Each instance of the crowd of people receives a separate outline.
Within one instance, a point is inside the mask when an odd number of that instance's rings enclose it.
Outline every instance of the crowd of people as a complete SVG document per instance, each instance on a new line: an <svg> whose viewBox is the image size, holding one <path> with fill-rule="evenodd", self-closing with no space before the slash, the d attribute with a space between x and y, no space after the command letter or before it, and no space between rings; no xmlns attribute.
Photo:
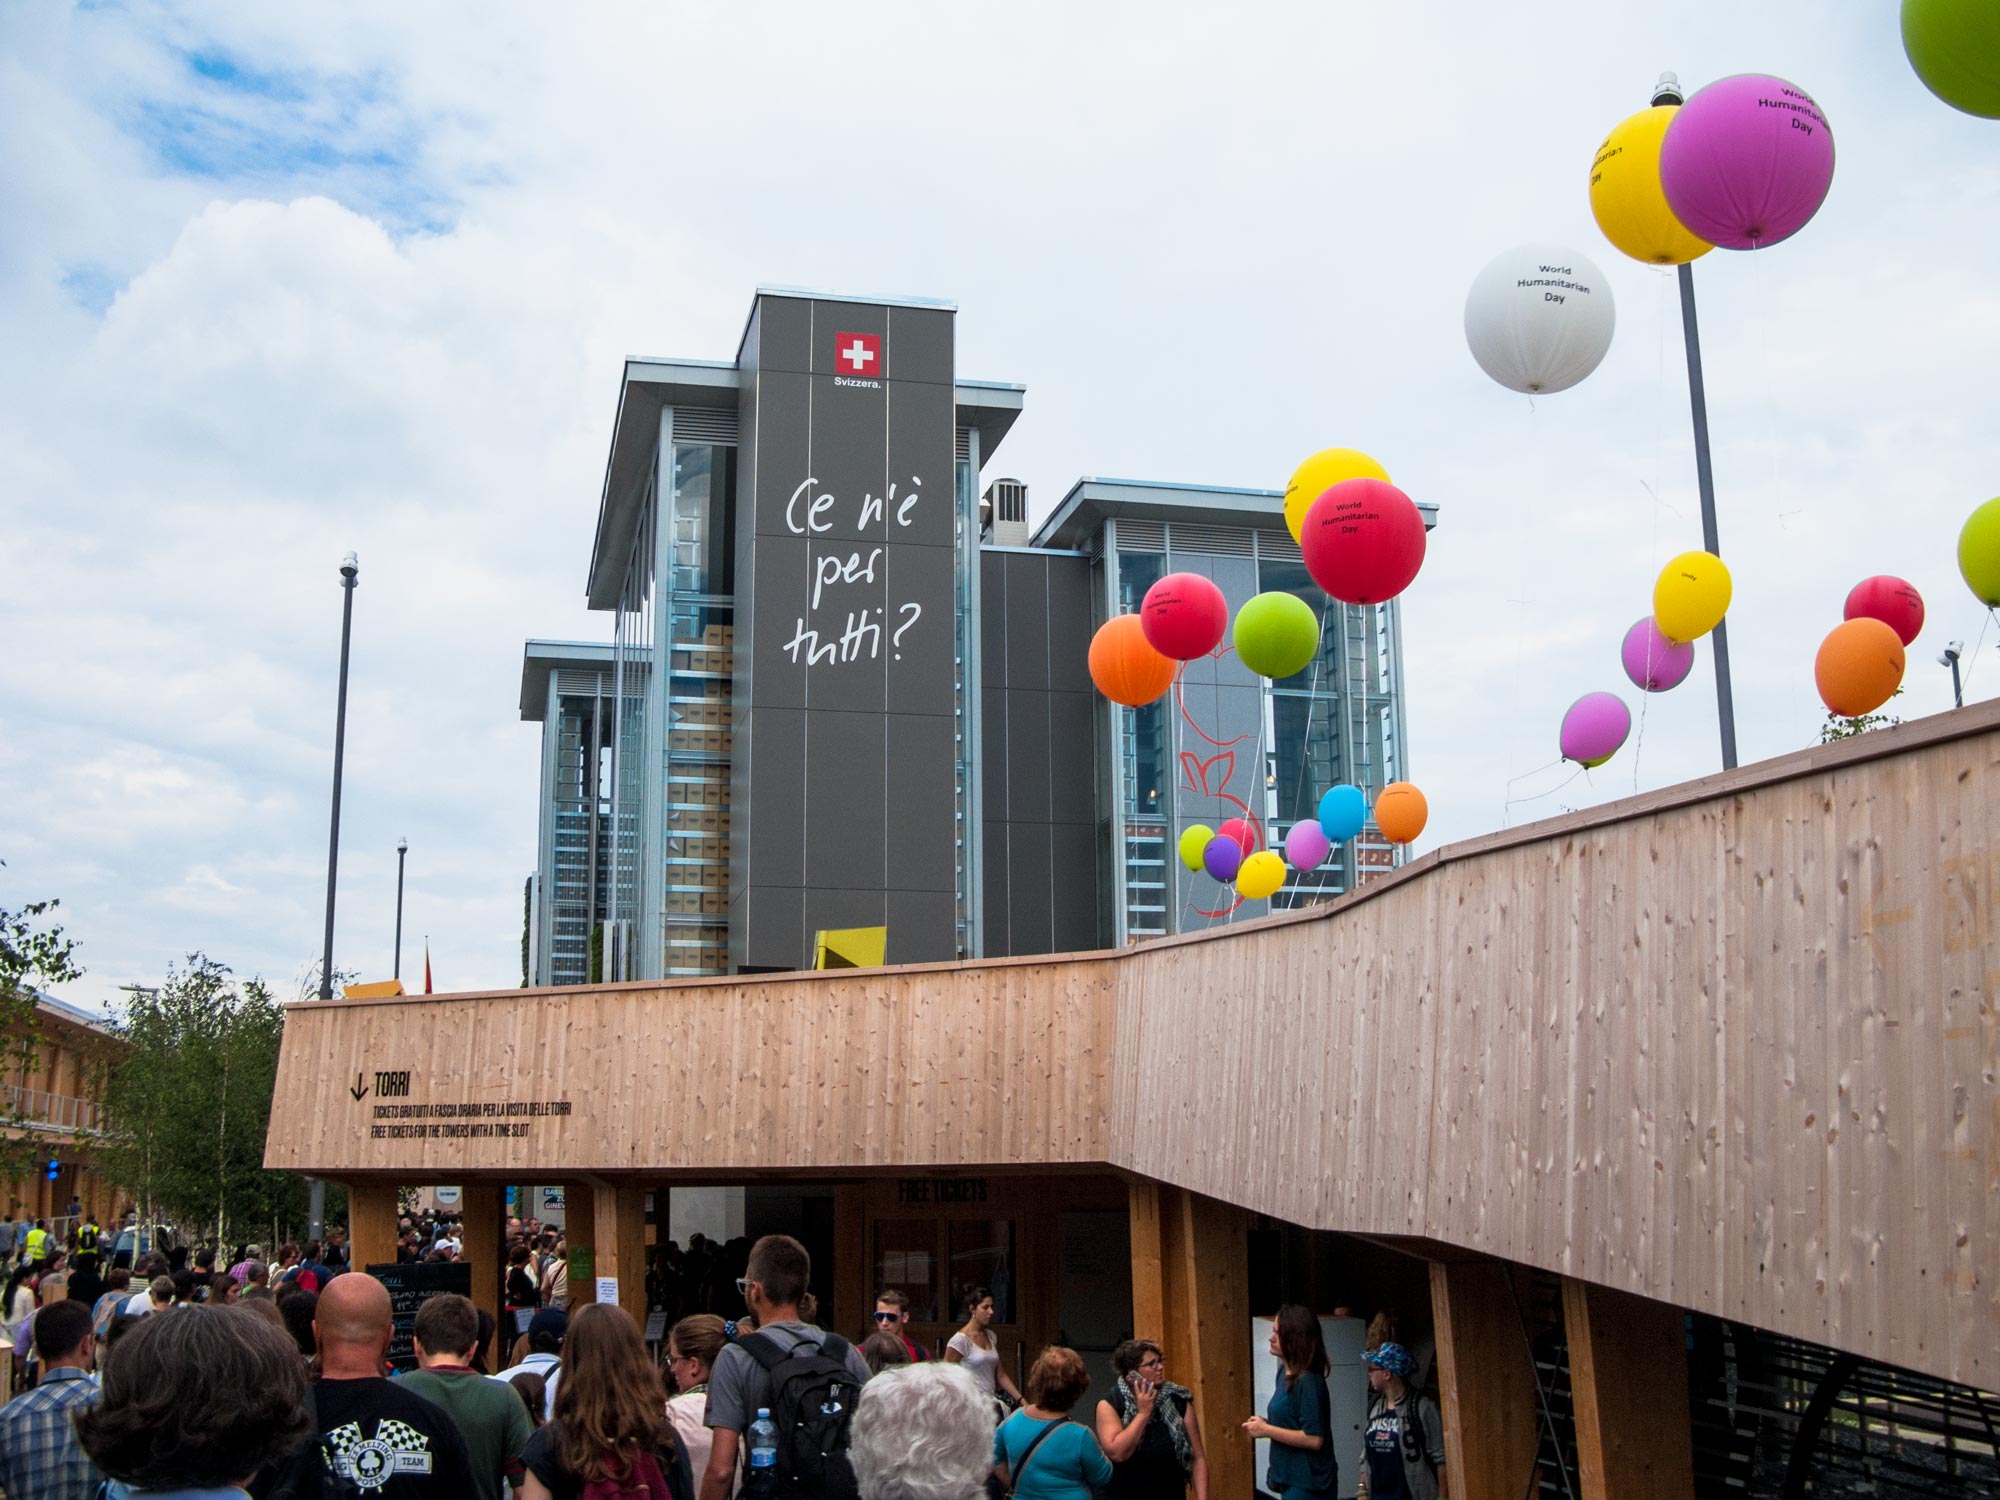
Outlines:
<svg viewBox="0 0 2000 1500"><path fill-rule="evenodd" d="M703 1244L689 1257L658 1362L629 1311L612 1304L559 1305L561 1235L529 1221L508 1244L508 1301L529 1315L499 1355L495 1322L460 1294L429 1295L414 1315L414 1370L391 1368L392 1299L382 1280L348 1267L341 1240L280 1246L273 1262L246 1245L226 1270L201 1249L181 1264L155 1249L91 1282L101 1250L72 1253L38 1241L43 1258L14 1268L9 1291L32 1288L24 1335L33 1356L25 1388L0 1413L0 1490L8 1500L309 1500L319 1496L395 1500L1018 1500L1210 1500L1208 1455L1191 1391L1171 1379L1158 1342L1130 1339L1112 1353L1113 1382L1078 1420L1091 1381L1082 1355L1061 1345L1042 1349L1017 1392L993 1344L993 1298L981 1287L967 1297L966 1322L937 1360L908 1334L908 1301L885 1289L858 1344L815 1325L807 1250L781 1234L741 1247ZM1331 1500L1340 1479L1319 1321L1307 1308L1281 1309L1270 1347L1282 1371L1266 1412L1240 1421L1246 1435L1271 1441L1266 1487L1286 1500ZM1416 1362L1391 1338L1369 1350L1371 1402L1356 1483L1369 1500L1438 1500L1444 1493L1443 1429L1435 1403L1412 1384ZM463 1244L448 1218L406 1226L411 1258L453 1257ZM743 1310L730 1319L687 1300L733 1301ZM712 1273L741 1266L722 1292ZM63 1293L39 1296L61 1274Z"/></svg>

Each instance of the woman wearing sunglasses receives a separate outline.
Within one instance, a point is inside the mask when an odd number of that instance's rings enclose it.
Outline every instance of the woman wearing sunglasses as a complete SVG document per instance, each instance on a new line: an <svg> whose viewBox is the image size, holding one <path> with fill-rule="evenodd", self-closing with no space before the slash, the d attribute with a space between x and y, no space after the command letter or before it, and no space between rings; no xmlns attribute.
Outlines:
<svg viewBox="0 0 2000 1500"><path fill-rule="evenodd" d="M708 1402L707 1386L714 1362L727 1340L723 1319L711 1314L695 1314L680 1319L670 1330L667 1346L668 1371L676 1393L666 1402L666 1413L688 1454L692 1473L699 1476L707 1467L713 1436L704 1421Z"/></svg>

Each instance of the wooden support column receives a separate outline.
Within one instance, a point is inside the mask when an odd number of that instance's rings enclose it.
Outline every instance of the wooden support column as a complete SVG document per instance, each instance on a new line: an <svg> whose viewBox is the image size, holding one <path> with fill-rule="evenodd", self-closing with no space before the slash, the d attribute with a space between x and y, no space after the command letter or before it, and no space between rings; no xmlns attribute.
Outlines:
<svg viewBox="0 0 2000 1500"><path fill-rule="evenodd" d="M1430 1263L1431 1296L1447 1460L1448 1490L1454 1500L1521 1500L1537 1458L1539 1422L1533 1365L1508 1281L1512 1268L1499 1261L1468 1260Z"/></svg>
<svg viewBox="0 0 2000 1500"><path fill-rule="evenodd" d="M834 1189L835 1217L832 1320L822 1326L843 1331L867 1327L874 1307L873 1297L879 1289L873 1285L874 1268L867 1244L866 1185L861 1183L838 1184Z"/></svg>
<svg viewBox="0 0 2000 1500"><path fill-rule="evenodd" d="M1563 1285L1564 1320L1574 1406L1582 1500L1682 1500L1693 1492L1691 1439L1686 1380L1687 1362L1683 1313L1673 1306L1565 1277Z"/></svg>
<svg viewBox="0 0 2000 1500"><path fill-rule="evenodd" d="M362 1271L370 1264L394 1264L397 1258L398 1201L394 1181L357 1180L348 1182L348 1235L351 1267Z"/></svg>
<svg viewBox="0 0 2000 1500"><path fill-rule="evenodd" d="M468 1181L461 1187L462 1255L471 1270L471 1299L476 1307L490 1314L501 1331L495 1337L511 1343L511 1329L505 1325L502 1291L505 1269L502 1185L491 1181Z"/></svg>
<svg viewBox="0 0 2000 1500"><path fill-rule="evenodd" d="M616 1282L615 1299L643 1329L646 1316L644 1187L599 1185L594 1192L595 1225L594 1278ZM590 1292L591 1300L597 1300L594 1282ZM572 1302L577 1296L572 1282Z"/></svg>
<svg viewBox="0 0 2000 1500"><path fill-rule="evenodd" d="M598 1191L593 1184L566 1179L563 1183L564 1199L564 1242L569 1252L567 1306L572 1310L594 1301L598 1226L597 1207ZM574 1253L581 1247L590 1252L582 1257Z"/></svg>
<svg viewBox="0 0 2000 1500"><path fill-rule="evenodd" d="M1247 1277L1247 1212L1221 1201L1155 1183L1133 1183L1129 1197L1135 1335L1161 1343L1171 1378L1192 1390L1210 1467L1210 1494L1218 1500L1246 1500L1253 1492L1254 1449L1240 1425L1253 1409Z"/></svg>

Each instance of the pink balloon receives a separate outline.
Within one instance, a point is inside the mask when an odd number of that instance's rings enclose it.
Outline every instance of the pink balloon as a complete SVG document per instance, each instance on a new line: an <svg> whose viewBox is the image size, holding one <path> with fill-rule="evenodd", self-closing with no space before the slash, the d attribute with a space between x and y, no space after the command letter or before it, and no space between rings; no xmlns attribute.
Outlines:
<svg viewBox="0 0 2000 1500"><path fill-rule="evenodd" d="M1564 716L1560 734L1561 757L1588 767L1594 767L1610 759L1623 744L1631 729L1631 716L1625 704L1612 693L1594 692L1579 698Z"/></svg>
<svg viewBox="0 0 2000 1500"><path fill-rule="evenodd" d="M1745 73L1722 79L1696 92L1676 113L1667 130L1660 152L1660 181L1675 217L1694 234L1717 245L1735 249L1765 248L1792 236L1815 215L1830 187L1834 169L1834 145L1828 123L1812 98L1784 79Z"/></svg>
<svg viewBox="0 0 2000 1500"><path fill-rule="evenodd" d="M1661 632L1649 615L1635 623L1625 635L1621 649L1622 664L1629 679L1643 691L1658 692L1670 690L1685 680L1692 668L1695 653L1693 644L1672 641Z"/></svg>
<svg viewBox="0 0 2000 1500"><path fill-rule="evenodd" d="M1305 819L1294 825L1287 834L1285 841L1286 856L1293 867L1301 871L1309 871L1320 865L1328 856L1331 850L1331 842L1316 819Z"/></svg>

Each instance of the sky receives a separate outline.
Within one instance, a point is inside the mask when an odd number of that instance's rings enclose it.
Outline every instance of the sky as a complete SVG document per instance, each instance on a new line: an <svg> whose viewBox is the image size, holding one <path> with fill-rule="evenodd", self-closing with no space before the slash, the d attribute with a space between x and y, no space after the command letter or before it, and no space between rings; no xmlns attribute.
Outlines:
<svg viewBox="0 0 2000 1500"><path fill-rule="evenodd" d="M582 593L623 357L729 358L759 283L955 300L961 376L1024 383L1026 411L984 474L1025 479L1038 517L1083 474L1276 488L1318 447L1362 447L1442 519L1404 608L1410 775L1430 797L1422 849L1708 774L1719 766L1708 652L1683 687L1648 700L1633 743L1587 779L1552 761L1563 709L1587 690L1631 691L1616 655L1666 559L1701 542L1673 277L1618 256L1594 228L1585 187L1595 145L1672 68L1689 88L1738 71L1773 72L1809 90L1830 119L1839 161L1826 205L1792 241L1696 262L1743 762L1813 744L1823 721L1811 661L1853 583L1882 571L1914 581L1931 611L1894 711L1909 719L1951 708L1942 644L1966 641L1970 702L2000 691L1999 643L1953 563L1964 516L2000 489L1999 126L1947 109L1909 71L1890 4L1711 3L1567 13L1453 5L1017 5L39 4L0 7L0 556L0 908L55 896L88 974L62 994L98 1006L197 950L293 994L321 949L342 553L358 552L335 964L375 979L391 969L397 838L410 840L403 968L420 976L426 940L440 990L517 984L523 882L534 866L538 730L517 712L522 640L610 636ZM1530 401L1486 379L1463 341L1465 291L1490 257L1528 240L1567 246L1601 266L1618 309L1611 352L1582 386Z"/></svg>

